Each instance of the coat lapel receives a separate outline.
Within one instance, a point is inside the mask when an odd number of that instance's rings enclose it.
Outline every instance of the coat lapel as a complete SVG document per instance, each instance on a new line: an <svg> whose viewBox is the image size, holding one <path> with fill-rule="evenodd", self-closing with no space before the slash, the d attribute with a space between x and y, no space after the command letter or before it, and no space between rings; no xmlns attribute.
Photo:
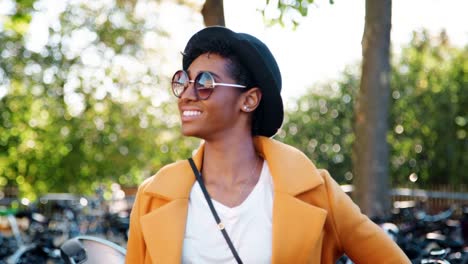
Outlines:
<svg viewBox="0 0 468 264"><path fill-rule="evenodd" d="M142 217L141 222L142 229L147 248L153 263L180 263L187 213L188 204L187 200L179 199L170 202L158 209Z"/></svg>
<svg viewBox="0 0 468 264"><path fill-rule="evenodd" d="M308 204L296 198L284 193L275 192L273 212L273 233L272 256L272 263L310 263L310 258L314 249L318 247L321 240L323 226L327 215L325 210Z"/></svg>
<svg viewBox="0 0 468 264"><path fill-rule="evenodd" d="M195 177L188 161L180 161L161 170L155 177L153 181L148 185L144 191L146 195L153 196L159 203L153 202L150 206L149 213L141 217L140 221L147 249L151 257L153 263L181 263L182 249L187 217L189 196L192 187L195 181ZM193 157L196 165L200 170L203 158L203 145Z"/></svg>
<svg viewBox="0 0 468 264"><path fill-rule="evenodd" d="M274 190L273 215L273 222L272 263L311 263L310 259L312 252L318 252L314 249L320 248L323 234L322 230L327 214L325 210L307 203L295 197L302 193L309 191L322 184L323 180L320 176L316 168L310 160L302 153L296 149L276 141L261 137L257 137L255 143L257 151L266 159L273 178Z"/></svg>

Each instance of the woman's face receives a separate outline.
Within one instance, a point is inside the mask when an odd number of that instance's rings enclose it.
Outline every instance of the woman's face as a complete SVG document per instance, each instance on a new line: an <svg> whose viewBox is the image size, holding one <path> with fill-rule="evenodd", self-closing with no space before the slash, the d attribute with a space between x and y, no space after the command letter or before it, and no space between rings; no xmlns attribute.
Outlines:
<svg viewBox="0 0 468 264"><path fill-rule="evenodd" d="M230 133L235 133L241 126L245 126L247 122L240 121L242 104L241 101L241 90L238 88L222 86L217 86L207 100L197 100L192 83L183 93L178 101L182 124L182 133L186 136L192 136L208 140L226 137ZM217 54L211 54L205 53L196 58L189 67L187 71L189 75L190 80L194 80L199 73L206 70L212 74L216 82L234 84L236 83L227 70L227 65L231 61Z"/></svg>

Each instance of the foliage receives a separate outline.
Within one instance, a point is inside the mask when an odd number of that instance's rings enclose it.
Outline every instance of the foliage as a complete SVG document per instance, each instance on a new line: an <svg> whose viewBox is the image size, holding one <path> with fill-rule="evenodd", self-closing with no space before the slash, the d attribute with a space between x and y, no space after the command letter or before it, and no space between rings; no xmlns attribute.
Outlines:
<svg viewBox="0 0 468 264"><path fill-rule="evenodd" d="M264 18L265 24L270 25L280 24L281 26L290 25L295 28L299 25L302 18L308 16L309 6L315 2L314 0L276 0L274 1L270 0L266 0L266 5L261 11ZM330 5L334 3L334 0L329 0Z"/></svg>
<svg viewBox="0 0 468 264"><path fill-rule="evenodd" d="M20 192L30 198L45 192L60 192L91 193L99 184L114 182L134 186L166 163L189 155L197 142L185 139L180 145L174 143L180 136L176 128L178 122L173 102L167 102L168 90L157 87L168 87L168 80L159 76L159 67L166 59L158 53L157 43L163 43L167 33L161 30L153 20L138 15L142 8L125 2L117 3L106 1L83 1L59 2L55 8L42 6L43 1L18 1L9 13L1 17L4 23L0 30L0 131L0 190L8 186L18 186ZM34 35L30 32L43 29L42 45L40 36L32 41ZM42 19L50 22L44 29L37 26ZM159 41L146 46L144 41L154 39L155 33Z"/></svg>
<svg viewBox="0 0 468 264"><path fill-rule="evenodd" d="M462 49L451 46L444 31L437 37L432 37L425 31L415 34L410 44L404 48L401 55L394 64L392 86L393 107L391 114L391 126L393 130L388 134L388 139L391 145L391 164L395 183L401 183L406 182L411 173L413 180L419 178L419 183L450 183L456 185L468 182L468 176L465 172L468 168L468 141L467 137L468 107L468 46Z"/></svg>
<svg viewBox="0 0 468 264"><path fill-rule="evenodd" d="M393 184L406 184L416 180L418 184L459 184L468 182L468 155L467 125L468 119L468 96L466 92L468 87L468 46L462 49L451 46L444 33L437 37L430 37L425 31L414 34L413 39L394 60L391 83L393 102L391 108L390 124L391 130L387 132L391 153L390 162L391 179ZM359 86L359 76L346 70L341 81L334 82L314 88L313 91L325 91L326 95L310 92L299 99L293 110L289 112L279 138L299 148L315 161L318 167L327 168L337 180L343 183L351 179L351 149L353 138L353 102Z"/></svg>
<svg viewBox="0 0 468 264"><path fill-rule="evenodd" d="M353 127L354 99L358 90L359 84L359 76L352 71L351 67L343 73L343 77L339 80L316 86L298 100L288 111L286 116L284 125L276 137L280 140L300 148L307 156L313 160L317 167L327 168L334 177L341 182L352 180L351 161L352 144L354 140Z"/></svg>

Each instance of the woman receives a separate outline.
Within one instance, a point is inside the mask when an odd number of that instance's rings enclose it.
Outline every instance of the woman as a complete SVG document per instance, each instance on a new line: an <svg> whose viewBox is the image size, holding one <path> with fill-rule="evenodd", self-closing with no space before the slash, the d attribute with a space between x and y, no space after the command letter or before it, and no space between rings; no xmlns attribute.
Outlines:
<svg viewBox="0 0 468 264"><path fill-rule="evenodd" d="M275 59L267 47L258 39L248 34L236 33L224 27L208 27L195 34L188 42L183 55L183 70L175 72L172 82L173 93L177 96L184 135L204 139L203 143L194 156L193 168L187 159L167 166L140 186L132 212L128 245L127 263L248 263L334 263L344 252L357 263L410 263L402 251L373 223L368 219L340 188L325 170L316 169L313 163L300 151L270 138L276 133L283 121L283 108L281 96L281 75Z"/></svg>

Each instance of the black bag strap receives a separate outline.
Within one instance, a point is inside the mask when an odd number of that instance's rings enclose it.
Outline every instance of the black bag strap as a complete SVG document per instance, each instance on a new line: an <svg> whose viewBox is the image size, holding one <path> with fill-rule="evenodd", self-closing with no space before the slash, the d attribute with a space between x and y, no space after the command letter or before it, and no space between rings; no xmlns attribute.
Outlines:
<svg viewBox="0 0 468 264"><path fill-rule="evenodd" d="M213 215L217 224L218 228L222 233L228 245L231 250L233 255L237 262L237 263L241 264L243 263L238 254L232 243L230 238L227 233L224 225L221 221L214 207L208 192L203 181L201 174L197 168L192 158L189 158L188 160L194 173L199 184L202 190L206 200Z"/></svg>

